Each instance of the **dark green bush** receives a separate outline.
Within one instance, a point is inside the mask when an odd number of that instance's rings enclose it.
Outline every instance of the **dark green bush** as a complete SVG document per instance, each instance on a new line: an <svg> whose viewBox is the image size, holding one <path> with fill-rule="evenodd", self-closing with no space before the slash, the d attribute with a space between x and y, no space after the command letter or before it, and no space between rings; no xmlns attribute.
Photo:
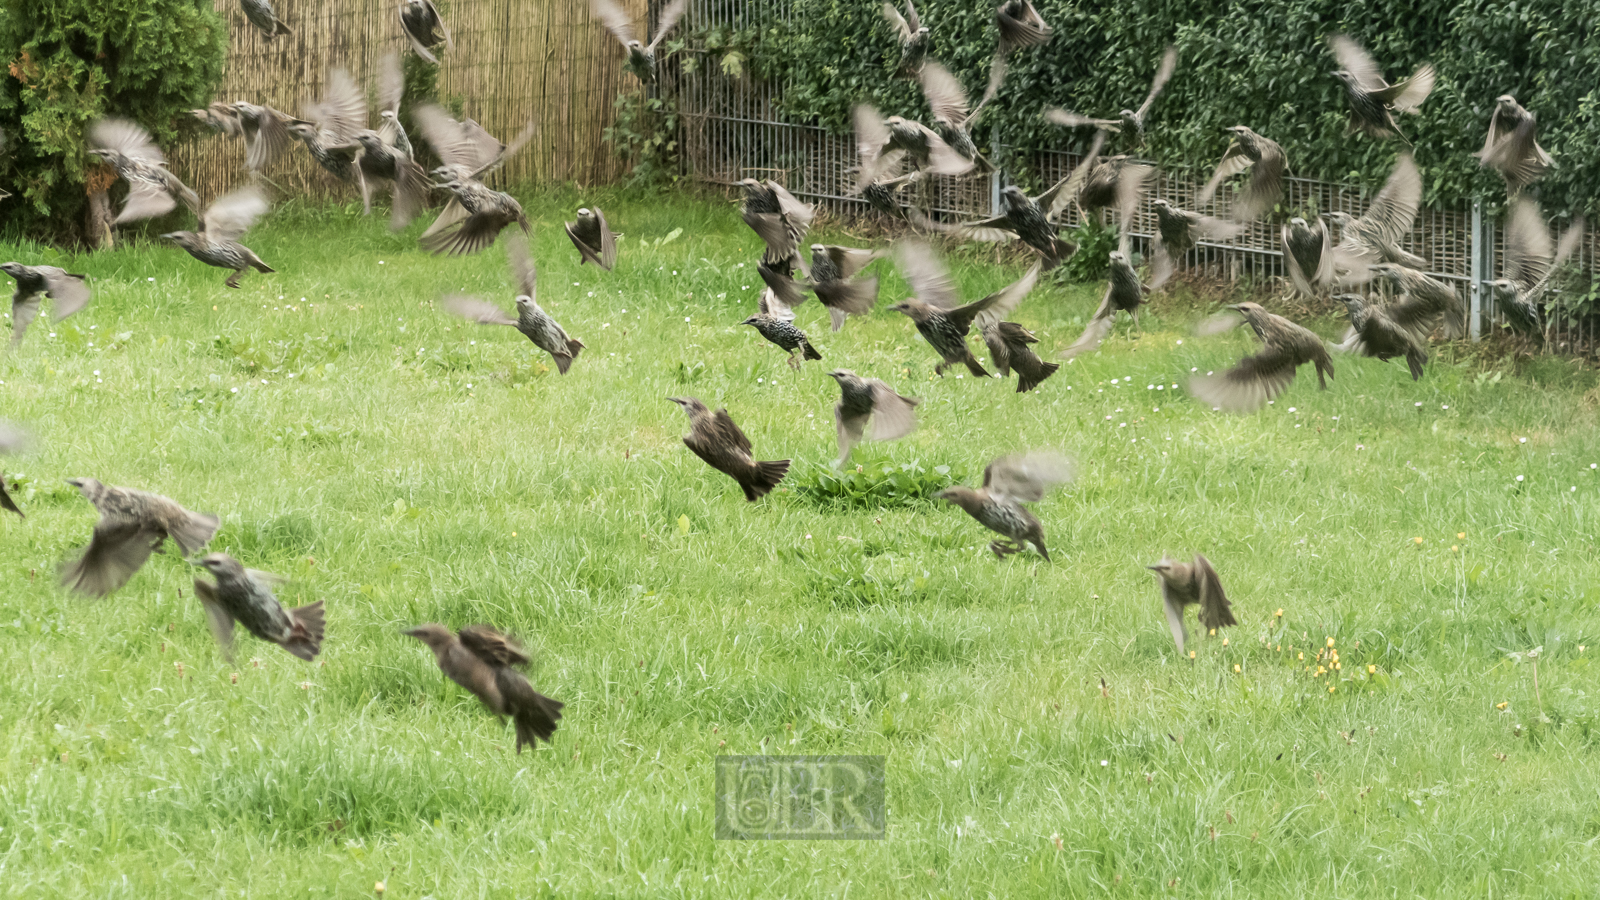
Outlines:
<svg viewBox="0 0 1600 900"><path fill-rule="evenodd" d="M3 202L11 228L43 238L68 241L79 236L88 191L106 186L108 170L83 153L86 123L110 114L133 119L148 129L163 148L201 127L183 112L209 103L221 77L227 44L227 24L207 0L11 0L0 18L0 48L9 70L0 87L0 128L6 135L5 165L0 170L0 185L15 195Z"/></svg>

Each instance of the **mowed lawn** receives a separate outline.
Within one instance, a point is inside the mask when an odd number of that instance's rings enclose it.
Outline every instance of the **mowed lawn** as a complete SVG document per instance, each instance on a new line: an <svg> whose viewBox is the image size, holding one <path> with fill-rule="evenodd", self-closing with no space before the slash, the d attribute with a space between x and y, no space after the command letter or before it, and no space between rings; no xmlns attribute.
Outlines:
<svg viewBox="0 0 1600 900"><path fill-rule="evenodd" d="M27 425L37 447L1 460L28 518L0 515L0 895L24 897L356 897L518 897L1589 896L1600 877L1600 704L1597 374L1556 358L1500 360L1443 347L1415 385L1400 364L1341 357L1327 393L1308 369L1274 405L1250 418L1213 413L1173 387L1253 351L1249 331L1194 338L1201 300L1157 297L1136 340L1129 326L1025 396L1009 382L931 376L935 355L890 304L906 286L885 262L880 310L833 335L814 301L798 313L825 358L797 373L751 329L759 242L728 203L606 194L598 199L624 238L615 273L581 266L561 227L582 198L562 190L528 198L541 303L588 348L565 378L514 329L476 326L444 315L439 296L459 290L512 306L503 244L477 257L436 260L357 209L277 209L245 241L280 271L225 290L225 274L151 240L59 263L94 277L93 304L57 327L43 318L0 366L0 417ZM212 548L292 579L286 603L327 602L328 638L315 665L241 634L237 664L224 663L189 587L195 571L169 549L103 602L63 594L54 568L87 540L96 514L62 479L77 476L156 491L224 519ZM810 488L834 457L834 366L878 377L920 400L921 429L903 441L857 448L865 476L893 467L977 481L990 458L1023 449L1057 447L1078 459L1078 480L1036 504L1054 559L994 558L977 523L942 503L832 506ZM864 842L714 842L714 756L761 753L885 754L888 774L888 838ZM554 742L516 756L509 728L442 676L425 647L399 630L421 622L492 623L525 639L537 688L568 703ZM762 459L794 459L786 487L755 504L684 448L679 394L729 408ZM1241 625L1176 654L1148 563L1201 550L1218 567ZM1017 314L1051 355L1077 338L1102 289L1044 282ZM1020 277L1024 262L975 247L952 253L958 281L974 300ZM10 245L3 256L40 263L44 250Z"/></svg>

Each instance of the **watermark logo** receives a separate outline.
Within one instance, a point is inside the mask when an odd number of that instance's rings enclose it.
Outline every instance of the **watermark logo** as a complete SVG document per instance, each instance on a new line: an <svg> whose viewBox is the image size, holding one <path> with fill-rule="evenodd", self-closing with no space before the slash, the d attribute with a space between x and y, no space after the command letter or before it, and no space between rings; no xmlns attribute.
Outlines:
<svg viewBox="0 0 1600 900"><path fill-rule="evenodd" d="M716 761L715 839L721 840L882 840L885 833L885 756L717 756Z"/></svg>

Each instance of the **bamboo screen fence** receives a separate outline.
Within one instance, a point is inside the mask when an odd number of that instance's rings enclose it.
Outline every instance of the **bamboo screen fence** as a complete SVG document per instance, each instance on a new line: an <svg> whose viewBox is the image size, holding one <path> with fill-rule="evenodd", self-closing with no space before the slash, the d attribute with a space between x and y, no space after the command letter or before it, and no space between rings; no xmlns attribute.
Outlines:
<svg viewBox="0 0 1600 900"><path fill-rule="evenodd" d="M586 0L434 0L453 35L454 50L436 49L440 62L437 98L446 106L459 99L461 110L503 140L511 140L533 116L540 126L535 138L498 176L505 183L564 181L604 183L623 175L626 167L603 141L603 130L613 123L616 95L636 89L637 81L622 70L623 50L598 22L592 21ZM398 0L275 0L275 8L294 33L267 42L245 19L237 0L217 0L218 9L230 22L230 46L219 101L247 100L299 116L303 99L319 95L329 66L343 66L372 93L379 62L387 53L411 54L397 17ZM205 197L213 197L243 182L243 142L206 136L173 152L172 167ZM303 152L297 152L267 174L278 187L296 193L324 193L333 182L319 172ZM648 0L622 0L642 24Z"/></svg>

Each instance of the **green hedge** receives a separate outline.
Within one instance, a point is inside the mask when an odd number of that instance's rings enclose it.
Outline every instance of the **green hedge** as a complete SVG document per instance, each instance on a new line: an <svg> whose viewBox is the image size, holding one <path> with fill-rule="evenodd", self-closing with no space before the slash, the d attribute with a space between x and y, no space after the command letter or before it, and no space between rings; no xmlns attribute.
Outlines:
<svg viewBox="0 0 1600 900"><path fill-rule="evenodd" d="M990 124L999 124L1002 143L1026 150L1081 148L1088 136L1046 124L1039 115L1047 104L1112 118L1118 109L1138 105L1165 44L1176 43L1181 53L1177 74L1151 114L1145 155L1171 169L1209 170L1227 145L1224 127L1244 123L1284 145L1295 175L1381 184L1400 145L1346 135L1347 108L1324 37L1343 30L1365 45L1389 78L1402 77L1426 60L1437 66L1439 81L1420 116L1406 116L1402 126L1415 143L1430 202L1503 195L1501 182L1469 155L1480 149L1496 95L1511 93L1540 117L1541 141L1558 165L1536 188L1549 213L1600 210L1600 4L1591 0L1451 2L1437 0L1291 0L1280 2L1034 0L1057 34L1048 46L1014 52L1008 79ZM890 113L927 114L916 86L890 78L899 53L876 4L867 0L788 0L793 13L785 23L768 18L749 38L766 70L787 72L782 111L790 119L848 132L852 104L867 99ZM917 9L935 38L935 55L965 80L974 98L981 92L997 37L992 18L997 1L926 0ZM744 8L747 21L762 21L750 11L772 0L722 0L722 9Z"/></svg>

